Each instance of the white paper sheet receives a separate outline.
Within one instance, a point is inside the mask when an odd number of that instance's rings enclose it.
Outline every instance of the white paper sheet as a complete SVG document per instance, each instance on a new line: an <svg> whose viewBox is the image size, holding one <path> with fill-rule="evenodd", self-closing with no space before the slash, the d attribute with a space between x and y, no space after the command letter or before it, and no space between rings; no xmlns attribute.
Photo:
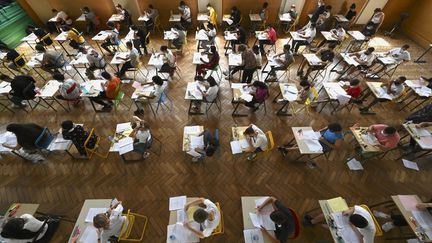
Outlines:
<svg viewBox="0 0 432 243"><path fill-rule="evenodd" d="M192 156L193 157L199 157L202 155L194 150L196 149L190 149L190 150L186 152L188 154Z"/></svg>
<svg viewBox="0 0 432 243"><path fill-rule="evenodd" d="M253 225L258 228L261 228L262 225L266 230L274 230L276 229L275 224L270 218L269 214L261 214L249 213L250 218Z"/></svg>
<svg viewBox="0 0 432 243"><path fill-rule="evenodd" d="M261 215L270 215L274 210L274 209L271 203L269 204L267 204L264 208L263 207L259 213ZM263 198L256 199L255 202L255 207L259 207L258 206L263 204L268 198L269 197L261 197Z"/></svg>
<svg viewBox="0 0 432 243"><path fill-rule="evenodd" d="M201 132L200 127L201 126L185 126L184 129L184 133L189 134L199 134Z"/></svg>
<svg viewBox="0 0 432 243"><path fill-rule="evenodd" d="M97 238L98 239L97 229L91 225L88 225L81 236L80 237L78 242L83 243L96 243L98 242Z"/></svg>
<svg viewBox="0 0 432 243"><path fill-rule="evenodd" d="M230 143L232 154L238 154L242 153L242 149L241 144L239 141L231 141Z"/></svg>
<svg viewBox="0 0 432 243"><path fill-rule="evenodd" d="M186 228L181 224L174 224L172 225L168 225L167 228L167 243L178 243L195 242L199 242L199 238L189 230ZM198 228L199 230L199 225Z"/></svg>
<svg viewBox="0 0 432 243"><path fill-rule="evenodd" d="M190 141L191 149L198 148L203 148L204 146L204 139L203 135L201 136L190 136Z"/></svg>
<svg viewBox="0 0 432 243"><path fill-rule="evenodd" d="M242 149L246 149L249 148L249 144L246 139L242 139L240 140L239 141L239 142L241 146Z"/></svg>
<svg viewBox="0 0 432 243"><path fill-rule="evenodd" d="M347 163L348 166L350 170L363 170L363 166L362 165L359 161L354 158L350 160Z"/></svg>
<svg viewBox="0 0 432 243"><path fill-rule="evenodd" d="M128 130L132 129L131 124L130 122L125 122L127 123L123 123L117 124L116 129L116 133L121 133L127 130Z"/></svg>
<svg viewBox="0 0 432 243"><path fill-rule="evenodd" d="M411 211L413 216L416 220L419 225L422 226L423 229L427 230L431 230L432 228L432 215L426 210L415 210Z"/></svg>
<svg viewBox="0 0 432 243"><path fill-rule="evenodd" d="M424 149L432 149L432 137L430 136L428 137L422 137L418 140L418 144Z"/></svg>
<svg viewBox="0 0 432 243"><path fill-rule="evenodd" d="M303 139L303 140L309 149L311 151L315 152L322 151L323 149L321 145L318 140L310 139Z"/></svg>
<svg viewBox="0 0 432 243"><path fill-rule="evenodd" d="M178 196L176 197L170 197L169 202L169 211L180 210L178 209L183 209L186 203L186 196Z"/></svg>
<svg viewBox="0 0 432 243"><path fill-rule="evenodd" d="M248 102L252 101L253 97L251 94L243 93L242 93L240 97L241 99L247 102Z"/></svg>
<svg viewBox="0 0 432 243"><path fill-rule="evenodd" d="M404 159L402 159L403 165L407 168L419 171L419 168L416 162L411 161Z"/></svg>
<svg viewBox="0 0 432 243"><path fill-rule="evenodd" d="M247 229L243 231L245 243L264 243L263 235L260 229Z"/></svg>
<svg viewBox="0 0 432 243"><path fill-rule="evenodd" d="M308 130L310 131L303 131L302 134L301 139L306 139L319 140L319 139L321 136L322 135L318 132L314 132L313 130Z"/></svg>
<svg viewBox="0 0 432 243"><path fill-rule="evenodd" d="M187 215L185 211L183 210L185 209L179 209L181 210L177 210L177 217L176 222L178 223L182 223L186 221L187 217Z"/></svg>
<svg viewBox="0 0 432 243"><path fill-rule="evenodd" d="M411 128L413 132L416 136L423 137L431 136L431 134L428 129L422 128L417 128L413 127Z"/></svg>
<svg viewBox="0 0 432 243"><path fill-rule="evenodd" d="M373 134L369 133L365 134L362 135L362 140L366 142L366 143L370 145L374 145L379 144L378 140L377 139Z"/></svg>
<svg viewBox="0 0 432 243"><path fill-rule="evenodd" d="M120 140L119 139L118 145L119 147L118 151L120 155L126 154L127 153L133 151L133 138L129 137L127 137Z"/></svg>
<svg viewBox="0 0 432 243"><path fill-rule="evenodd" d="M90 208L85 219L85 222L90 223L94 222L93 221L93 217L97 215L98 214L107 212L108 208Z"/></svg>

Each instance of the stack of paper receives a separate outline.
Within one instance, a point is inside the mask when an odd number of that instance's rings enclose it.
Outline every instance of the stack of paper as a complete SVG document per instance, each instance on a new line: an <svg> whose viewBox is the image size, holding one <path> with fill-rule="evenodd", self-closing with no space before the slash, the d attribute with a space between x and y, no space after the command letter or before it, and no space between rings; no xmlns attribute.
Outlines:
<svg viewBox="0 0 432 243"><path fill-rule="evenodd" d="M393 96L387 93L387 89L382 87L381 87L377 88L378 99L379 98L391 100L393 99Z"/></svg>
<svg viewBox="0 0 432 243"><path fill-rule="evenodd" d="M338 198L335 198L327 200L327 205L328 205L331 212L340 212L348 209L348 205L347 205L345 200L341 197L336 197Z"/></svg>
<svg viewBox="0 0 432 243"><path fill-rule="evenodd" d="M370 145L373 145L378 144L378 140L377 139L374 135L370 133L365 133L367 134L362 134L362 140L366 143Z"/></svg>
<svg viewBox="0 0 432 243"><path fill-rule="evenodd" d="M431 134L428 129L422 128L411 127L412 130L415 135L419 137L426 137L431 136Z"/></svg>
<svg viewBox="0 0 432 243"><path fill-rule="evenodd" d="M181 209L183 209L186 203L187 199L187 197L185 196L178 196L176 197L170 197L169 202L169 211L173 211Z"/></svg>
<svg viewBox="0 0 432 243"><path fill-rule="evenodd" d="M260 229L247 229L243 231L245 243L264 243L264 240L263 235Z"/></svg>
<svg viewBox="0 0 432 243"><path fill-rule="evenodd" d="M230 144L232 152L232 154L238 154L242 153L242 149L240 141L231 141Z"/></svg>
<svg viewBox="0 0 432 243"><path fill-rule="evenodd" d="M201 131L200 126L185 126L184 129L184 133L187 134L199 134Z"/></svg>
<svg viewBox="0 0 432 243"><path fill-rule="evenodd" d="M276 229L275 224L270 218L270 216L268 215L257 214L253 213L249 213L249 216L254 227L259 228L262 226L267 230L274 230Z"/></svg>
<svg viewBox="0 0 432 243"><path fill-rule="evenodd" d="M117 124L116 129L116 133L121 133L128 130L132 129L131 124L130 122L125 122L127 123L121 123Z"/></svg>
<svg viewBox="0 0 432 243"><path fill-rule="evenodd" d="M428 136L426 137L422 137L418 140L417 141L421 148L424 149L432 149L432 136Z"/></svg>
<svg viewBox="0 0 432 243"><path fill-rule="evenodd" d="M420 87L422 88L416 89L416 91L418 94L419 95L423 97L428 97L432 95L432 90L429 88L425 86Z"/></svg>
<svg viewBox="0 0 432 243"><path fill-rule="evenodd" d="M247 102L248 102L252 101L253 97L251 94L246 93L242 93L240 97L241 99Z"/></svg>
<svg viewBox="0 0 432 243"><path fill-rule="evenodd" d="M133 150L133 145L134 141L132 137L126 137L124 138L119 140L118 143L119 149L118 151L120 155L122 155L129 152Z"/></svg>

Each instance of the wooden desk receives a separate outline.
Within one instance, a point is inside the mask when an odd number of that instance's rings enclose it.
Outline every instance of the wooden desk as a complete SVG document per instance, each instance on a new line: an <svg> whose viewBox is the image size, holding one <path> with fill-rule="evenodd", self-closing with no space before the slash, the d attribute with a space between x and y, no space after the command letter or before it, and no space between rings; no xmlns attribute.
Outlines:
<svg viewBox="0 0 432 243"><path fill-rule="evenodd" d="M249 216L249 213L256 213L255 200L258 199L265 197L263 196L242 196L241 198L242 210L243 222L244 230L251 229L256 229L253 225ZM266 235L261 233L261 230L260 233L264 239L264 243L270 243L272 242L270 238ZM269 231L270 234L274 233L274 231Z"/></svg>
<svg viewBox="0 0 432 243"><path fill-rule="evenodd" d="M363 135L366 135L367 133L368 127L360 127L356 128L350 128L351 131L354 137L360 146L363 152L381 152L383 151L379 148L370 143L364 139L363 140Z"/></svg>
<svg viewBox="0 0 432 243"><path fill-rule="evenodd" d="M243 93L244 94L250 94L251 90L252 89L246 88L243 87L247 85L246 83L232 83L231 86L233 95L232 102L231 102L234 107L234 109L232 113L232 116L246 116L249 114L242 113L238 113L237 111L240 105L240 104L244 104L246 101L241 97Z"/></svg>
<svg viewBox="0 0 432 243"><path fill-rule="evenodd" d="M300 154L304 155L315 154L321 154L324 152L320 151L311 151L305 142L301 137L299 133L300 130L304 132L306 132L310 131L314 132L313 128L311 127L291 127L296 142L299 148Z"/></svg>
<svg viewBox="0 0 432 243"><path fill-rule="evenodd" d="M181 15L179 14L171 14L170 19L169 17L169 22L180 22L181 20Z"/></svg>
<svg viewBox="0 0 432 243"><path fill-rule="evenodd" d="M261 22L262 20L259 14L249 14L250 21L253 22Z"/></svg>
<svg viewBox="0 0 432 243"><path fill-rule="evenodd" d="M336 212L340 212L348 209L348 206L346 202L342 197L326 200L319 200L319 204L322 211L324 215L326 221L329 226L329 230L334 241L335 242L341 242L339 241L339 237L337 234L337 230L335 227L331 227L332 223L331 222L331 214ZM339 205L341 206L336 210L331 207L329 201L331 201Z"/></svg>
<svg viewBox="0 0 432 243"><path fill-rule="evenodd" d="M208 17L207 13L198 13L197 17L197 21L200 22L208 22L209 20L209 15Z"/></svg>
<svg viewBox="0 0 432 243"><path fill-rule="evenodd" d="M426 156L431 153L432 153L432 145L430 145L432 140L432 135L426 136L420 136L417 132L415 126L415 124L408 124L406 123L402 125L403 127L408 133L411 138L415 140L416 144L420 147L423 152L418 155L412 159L412 160L420 158ZM397 160L401 159L403 157L419 152L421 152L415 149L413 151L408 154L402 154ZM430 127L423 128L421 129L425 129L428 130L431 135L432 133L432 126L428 126Z"/></svg>
<svg viewBox="0 0 432 243"><path fill-rule="evenodd" d="M347 31L348 35L352 37L352 39L345 49L345 52L354 51L360 49L361 45L367 40L365 36L359 31Z"/></svg>
<svg viewBox="0 0 432 243"><path fill-rule="evenodd" d="M114 14L109 18L108 22L120 22L124 20L124 16L121 14Z"/></svg>
<svg viewBox="0 0 432 243"><path fill-rule="evenodd" d="M432 239L428 238L427 235L423 234L418 231L417 226L412 219L415 219L413 215L411 210L405 208L402 201L401 200L400 196L404 196L404 197L408 196L410 197L418 203L422 202L418 196L416 195L395 195L390 197L392 198L392 199L400 211L411 229L421 242L432 242Z"/></svg>
<svg viewBox="0 0 432 243"><path fill-rule="evenodd" d="M282 104L283 104L278 110L276 114L278 115L285 116L292 116L292 115L288 110L284 111L284 109L288 106L290 102L296 101L298 98L298 91L297 87L295 83L279 83L279 88L280 90L278 95L274 98L273 103L276 103L279 96L282 96Z"/></svg>
<svg viewBox="0 0 432 243"><path fill-rule="evenodd" d="M184 151L186 152L190 150L190 142L191 144L190 138L191 136L195 136L203 132L204 130L204 126L186 126L184 127L183 138L182 151ZM187 131L188 128L192 128L195 127L194 131L190 133L188 132Z"/></svg>
<svg viewBox="0 0 432 243"><path fill-rule="evenodd" d="M429 92L430 89L426 87L425 82L421 79L419 80L407 80L406 79L405 84L408 88L408 94L404 100L402 101L407 103L404 106L399 109L402 110L416 100L422 100L419 102L412 108L409 110L415 110L426 102L431 100L432 96L432 92ZM411 101L407 100L411 97L412 97ZM410 94L414 93L414 95Z"/></svg>
<svg viewBox="0 0 432 243"><path fill-rule="evenodd" d="M189 82L187 83L187 87L185 93L185 100L189 100L190 106L189 104L188 114L191 115L203 115L204 113L200 111L194 111L192 108L194 100L195 101L203 101L204 98L202 93L198 90L201 89L204 93L206 90L205 86L200 83L201 82L195 81L193 82Z"/></svg>
<svg viewBox="0 0 432 243"><path fill-rule="evenodd" d="M4 215L5 219L6 218L10 217L9 212L14 206L18 204L20 205L13 217L19 217L24 214L29 214L34 215L39 207L41 205L39 204L35 204L17 203L13 203L6 211Z"/></svg>
<svg viewBox="0 0 432 243"><path fill-rule="evenodd" d="M328 103L330 103L331 104L333 109L331 113L333 113L337 110L341 103L344 104L348 103L351 98L341 86L338 82L325 82L322 87L329 98L329 100L322 105L322 107L319 112L321 112ZM333 105L335 101L338 104L336 105L337 106Z"/></svg>
<svg viewBox="0 0 432 243"><path fill-rule="evenodd" d="M103 30L105 31L100 31L98 34L93 37L92 38L93 41L95 41L101 53L104 53L103 50L100 45L99 42L103 42L107 40L111 35L112 31L108 30Z"/></svg>
<svg viewBox="0 0 432 243"><path fill-rule="evenodd" d="M74 227L68 242L71 242L72 236L73 233L77 226L80 229L81 233L77 240L79 243L79 239L82 235L85 230L87 226L94 226L92 225L94 224L85 222L85 219L87 215L90 208L109 208L111 203L112 199L89 199L85 200L81 210Z"/></svg>

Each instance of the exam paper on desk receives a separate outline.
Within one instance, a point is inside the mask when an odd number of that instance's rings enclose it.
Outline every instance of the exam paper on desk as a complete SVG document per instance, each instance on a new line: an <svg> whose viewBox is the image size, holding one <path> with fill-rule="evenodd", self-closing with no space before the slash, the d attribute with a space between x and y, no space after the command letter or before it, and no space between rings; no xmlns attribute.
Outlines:
<svg viewBox="0 0 432 243"><path fill-rule="evenodd" d="M231 141L230 144L231 150L233 155L234 154L238 154L242 153L242 149L241 145L239 141Z"/></svg>

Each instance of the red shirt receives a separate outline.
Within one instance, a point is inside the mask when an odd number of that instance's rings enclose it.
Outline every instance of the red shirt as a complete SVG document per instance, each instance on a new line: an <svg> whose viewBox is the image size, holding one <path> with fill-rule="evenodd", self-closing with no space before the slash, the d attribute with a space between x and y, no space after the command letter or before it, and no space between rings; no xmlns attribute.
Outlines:
<svg viewBox="0 0 432 243"><path fill-rule="evenodd" d="M277 40L277 34L274 28L270 28L267 32L269 39L272 43L275 43Z"/></svg>
<svg viewBox="0 0 432 243"><path fill-rule="evenodd" d="M362 91L360 86L353 87L349 86L351 87L348 87L346 91L348 95L350 95L352 98L357 99L359 96L360 98L361 91Z"/></svg>
<svg viewBox="0 0 432 243"><path fill-rule="evenodd" d="M400 139L400 135L396 132L396 133L391 135L387 135L383 134L383 130L389 126L382 124L377 124L371 126L373 130L375 136L380 144L385 147L389 149L391 149L396 147Z"/></svg>
<svg viewBox="0 0 432 243"><path fill-rule="evenodd" d="M117 77L112 77L111 81L110 79L106 87L105 92L106 97L111 99L115 99L118 93L119 89L118 89L121 82L121 80Z"/></svg>

